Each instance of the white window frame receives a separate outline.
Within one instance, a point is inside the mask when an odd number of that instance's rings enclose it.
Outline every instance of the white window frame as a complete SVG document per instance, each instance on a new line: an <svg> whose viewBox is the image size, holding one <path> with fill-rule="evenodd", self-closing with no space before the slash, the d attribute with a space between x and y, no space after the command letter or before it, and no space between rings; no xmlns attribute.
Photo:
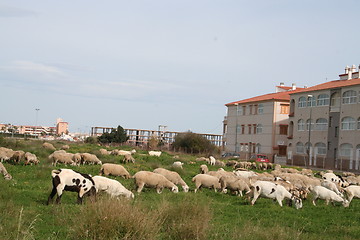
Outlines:
<svg viewBox="0 0 360 240"><path fill-rule="evenodd" d="M357 103L357 92L353 90L347 90L349 91L345 91L342 96L342 103L345 104L353 104Z"/></svg>
<svg viewBox="0 0 360 240"><path fill-rule="evenodd" d="M341 130L345 130L346 131L351 130L355 130L356 128L356 120L354 118L350 117L344 117L341 121Z"/></svg>

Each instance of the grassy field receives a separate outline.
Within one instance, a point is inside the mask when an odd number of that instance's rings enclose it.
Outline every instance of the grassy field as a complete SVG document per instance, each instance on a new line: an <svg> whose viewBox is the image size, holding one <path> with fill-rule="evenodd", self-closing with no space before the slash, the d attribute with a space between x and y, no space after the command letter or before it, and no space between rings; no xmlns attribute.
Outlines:
<svg viewBox="0 0 360 240"><path fill-rule="evenodd" d="M207 189L203 189L195 194L192 190L188 193L180 192L176 194L164 190L162 194L157 194L154 189L145 189L140 195L136 194L134 200L116 200L110 199L105 195L99 195L96 203L87 202L83 205L76 205L76 193L64 192L61 205L46 205L47 198L51 191L51 170L55 168L48 162L47 157L51 152L41 148L42 141L30 140L26 141L1 139L0 146L8 147L13 149L33 152L40 158L41 164L37 166L12 165L4 163L8 171L14 178L9 182L0 177L0 239L293 239L360 239L360 200L354 199L349 208L344 208L340 205L334 206L327 206L319 199L317 207L312 206L309 200L304 201L304 208L299 210L286 206L282 208L276 203L268 199L259 199L254 206L250 206L246 199L226 194L216 193ZM136 163L124 165L132 175L140 170L152 170L157 167L169 168L174 159L171 154L165 153L160 158L147 156L145 151L139 150L135 155ZM198 173L200 163L193 164L184 164L184 169L178 172L191 188L195 188L190 179ZM68 152L88 152L98 154L99 145L72 144ZM86 173L97 175L101 166L80 166L71 168ZM106 156L97 155L104 162L120 163L122 157ZM134 184L132 179L125 180L121 178L117 178L127 189L134 190ZM194 160L196 156L180 155L180 161L187 163ZM59 142L52 143L58 148L65 143ZM215 170L216 166L209 169Z"/></svg>

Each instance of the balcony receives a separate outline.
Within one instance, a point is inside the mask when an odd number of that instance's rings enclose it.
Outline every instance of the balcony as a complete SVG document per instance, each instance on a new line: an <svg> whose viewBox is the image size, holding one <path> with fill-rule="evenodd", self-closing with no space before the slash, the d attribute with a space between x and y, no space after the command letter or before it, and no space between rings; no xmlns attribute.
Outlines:
<svg viewBox="0 0 360 240"><path fill-rule="evenodd" d="M288 115L290 117L294 117L294 112L293 112Z"/></svg>

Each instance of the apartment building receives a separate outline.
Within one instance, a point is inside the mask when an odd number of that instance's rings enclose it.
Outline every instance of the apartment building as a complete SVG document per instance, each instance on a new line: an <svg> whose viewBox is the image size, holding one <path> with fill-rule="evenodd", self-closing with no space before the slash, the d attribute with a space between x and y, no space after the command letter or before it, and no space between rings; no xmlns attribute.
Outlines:
<svg viewBox="0 0 360 240"><path fill-rule="evenodd" d="M274 93L267 94L226 104L227 110L227 116L225 117L223 131L225 145L224 148L226 152L240 153L240 158L248 159L254 154L260 153L266 155L271 159L275 156L286 156L287 152L288 123L290 99L290 94L301 90L303 88L296 88L295 83L290 87L285 86L282 82L276 89Z"/></svg>
<svg viewBox="0 0 360 240"><path fill-rule="evenodd" d="M351 67L346 67L344 74L339 75L340 79L328 82L304 89L300 91L290 93L290 106L289 123L288 146L288 163L297 165L318 167L331 169L348 170L360 170L360 80L359 75L360 65L358 69L354 65Z"/></svg>

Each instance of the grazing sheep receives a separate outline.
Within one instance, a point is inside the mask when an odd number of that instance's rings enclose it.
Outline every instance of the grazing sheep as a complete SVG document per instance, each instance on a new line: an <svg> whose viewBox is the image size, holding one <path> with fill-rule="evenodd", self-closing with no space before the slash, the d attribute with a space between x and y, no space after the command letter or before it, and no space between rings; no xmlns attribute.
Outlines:
<svg viewBox="0 0 360 240"><path fill-rule="evenodd" d="M350 203L354 197L359 198L360 198L360 186L352 185L349 186L345 188L344 189L345 192L348 200L350 205Z"/></svg>
<svg viewBox="0 0 360 240"><path fill-rule="evenodd" d="M125 155L124 156L124 157L122 161L125 163L131 163L129 162L135 163L135 159L133 158L131 154L127 154Z"/></svg>
<svg viewBox="0 0 360 240"><path fill-rule="evenodd" d="M4 165L2 165L4 164L0 162L0 173L3 174L5 180L11 180L12 178L12 177L7 171Z"/></svg>
<svg viewBox="0 0 360 240"><path fill-rule="evenodd" d="M209 188L213 188L215 192L221 189L221 184L220 186L219 178L206 174L197 174L196 176L192 178L192 182L195 182L196 187L195 188L194 192L196 193L199 188L204 187Z"/></svg>
<svg viewBox="0 0 360 240"><path fill-rule="evenodd" d="M0 147L0 161L3 162L9 161L12 156L13 156L14 152L13 150L8 148L2 147Z"/></svg>
<svg viewBox="0 0 360 240"><path fill-rule="evenodd" d="M245 195L246 194L250 193L250 188L246 181L241 178L237 177L234 177L224 176L219 179L222 191L223 192L225 193L227 189L236 193L236 195L238 195L243 196L242 192L245 191L246 191Z"/></svg>
<svg viewBox="0 0 360 240"><path fill-rule="evenodd" d="M61 150L67 150L71 147L68 145L63 145L61 148Z"/></svg>
<svg viewBox="0 0 360 240"><path fill-rule="evenodd" d="M70 169L59 169L57 170L52 170L51 174L52 178L53 189L48 198L47 204L49 204L55 195L57 194L56 204L59 204L63 193L63 191L70 191L78 193L78 197L77 202L81 205L83 197L88 195L94 198L91 198L93 201L96 195L96 191L95 184L91 176L91 175L80 173Z"/></svg>
<svg viewBox="0 0 360 240"><path fill-rule="evenodd" d="M163 168L157 168L152 172L160 174L167 178L170 181L176 185L178 185L182 186L184 192L188 192L189 191L189 187L188 186L178 173L174 171L170 171Z"/></svg>
<svg viewBox="0 0 360 240"><path fill-rule="evenodd" d="M150 156L154 156L161 157L159 156L163 153L160 151L150 151L148 152Z"/></svg>
<svg viewBox="0 0 360 240"><path fill-rule="evenodd" d="M184 163L183 163L179 161L175 161L172 165L172 167L177 168L179 168L183 169L183 167L182 167Z"/></svg>
<svg viewBox="0 0 360 240"><path fill-rule="evenodd" d="M208 166L204 164L200 166L200 173L203 174L207 174L209 171L208 167L206 167Z"/></svg>
<svg viewBox="0 0 360 240"><path fill-rule="evenodd" d="M316 205L316 203L315 203L317 199L322 199L326 201L326 205L328 205L330 201L334 203L335 202L341 202L344 207L348 207L349 205L349 201L345 199L344 199L338 195L333 191L326 188L322 186L315 186L311 191L313 195L313 199L312 202L315 207Z"/></svg>
<svg viewBox="0 0 360 240"><path fill-rule="evenodd" d="M231 160L227 162L226 165L226 166L233 167L237 164L238 164L238 162L234 160Z"/></svg>
<svg viewBox="0 0 360 240"><path fill-rule="evenodd" d="M256 181L252 187L253 189L253 200L251 201L251 205L254 205L258 197L263 197L272 199L276 199L278 203L281 207L283 206L282 201L286 198L291 200L294 204L296 209L302 208L302 200L294 196L281 185L266 181Z"/></svg>
<svg viewBox="0 0 360 240"><path fill-rule="evenodd" d="M177 193L178 193L178 187L164 176L163 175L148 171L139 171L132 177L135 179L136 189L137 187L137 192L140 193L144 187L156 188L157 193L159 194L162 192L163 188L167 188L171 190L172 192Z"/></svg>
<svg viewBox="0 0 360 240"><path fill-rule="evenodd" d="M25 155L25 165L29 165L30 163L30 165L35 164L35 165L39 164L39 160L37 159L36 155L29 152L26 152Z"/></svg>
<svg viewBox="0 0 360 240"><path fill-rule="evenodd" d="M103 164L100 170L99 176L100 175L101 176L103 174L107 176L109 175L116 176L120 176L126 179L131 178L131 176L127 170L121 165L117 164L106 163L104 164Z"/></svg>
<svg viewBox="0 0 360 240"><path fill-rule="evenodd" d="M24 158L25 156L25 152L21 150L17 150L19 151L14 151L14 152L10 159L12 161L16 164L16 163L20 163Z"/></svg>
<svg viewBox="0 0 360 240"><path fill-rule="evenodd" d="M102 163L97 157L96 155L88 153L81 153L81 160L82 164L94 164L101 165Z"/></svg>
<svg viewBox="0 0 360 240"><path fill-rule="evenodd" d="M321 187L322 186L332 191L333 191L340 196L343 197L343 195L339 190L336 184L333 182L327 180L323 180L321 183Z"/></svg>
<svg viewBox="0 0 360 240"><path fill-rule="evenodd" d="M94 180L95 184L96 191L104 191L112 197L115 197L124 196L127 198L134 198L134 194L123 186L120 182L112 179L101 176L95 176L91 178Z"/></svg>
<svg viewBox="0 0 360 240"><path fill-rule="evenodd" d="M341 187L347 187L349 184L339 175L335 175L335 174L331 172L326 172L328 173L324 173L322 176L323 179L328 181L335 182L337 184Z"/></svg>
<svg viewBox="0 0 360 240"><path fill-rule="evenodd" d="M225 171L223 168L220 168L216 171L210 171L205 174L210 175L218 178L219 179L223 176L228 176L233 177L237 176L232 172Z"/></svg>
<svg viewBox="0 0 360 240"><path fill-rule="evenodd" d="M208 162L209 160L209 158L201 157L199 158L197 158L194 160L198 162L199 161L204 161Z"/></svg>
<svg viewBox="0 0 360 240"><path fill-rule="evenodd" d="M215 166L225 167L225 163L219 160L216 160L215 162Z"/></svg>
<svg viewBox="0 0 360 240"><path fill-rule="evenodd" d="M105 149L100 149L99 152L100 150L100 154L105 155L109 155L110 153Z"/></svg>
<svg viewBox="0 0 360 240"><path fill-rule="evenodd" d="M240 176L246 178L254 177L258 175L255 172L251 171L245 171L239 170L235 170L234 173L236 176Z"/></svg>
<svg viewBox="0 0 360 240"><path fill-rule="evenodd" d="M50 143L44 142L42 146L43 148L48 149L54 151L57 149Z"/></svg>
<svg viewBox="0 0 360 240"><path fill-rule="evenodd" d="M53 166L56 166L57 163L62 163L66 165L68 164L71 165L76 165L74 161L73 162L73 158L72 154L69 154L67 153L63 150L58 150L60 151L56 151L49 155L48 158L52 163Z"/></svg>
<svg viewBox="0 0 360 240"><path fill-rule="evenodd" d="M123 150L119 150L117 153L117 155L122 155L122 156L130 154L129 155L135 154L133 153L136 153L136 150L134 149L130 151Z"/></svg>

